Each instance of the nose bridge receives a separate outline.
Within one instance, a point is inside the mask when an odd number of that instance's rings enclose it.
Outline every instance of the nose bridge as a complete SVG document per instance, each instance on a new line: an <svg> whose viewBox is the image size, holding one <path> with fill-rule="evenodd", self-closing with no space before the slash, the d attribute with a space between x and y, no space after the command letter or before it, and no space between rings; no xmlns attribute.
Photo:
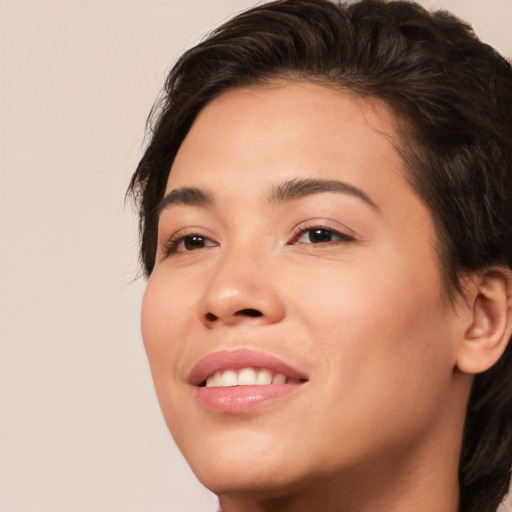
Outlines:
<svg viewBox="0 0 512 512"><path fill-rule="evenodd" d="M280 320L284 314L284 309L275 280L272 280L268 270L272 267L271 257L268 252L245 241L232 246L228 249L223 250L212 269L199 305L199 314L203 322L211 326L215 324L235 324L247 321L262 323L272 323Z"/></svg>

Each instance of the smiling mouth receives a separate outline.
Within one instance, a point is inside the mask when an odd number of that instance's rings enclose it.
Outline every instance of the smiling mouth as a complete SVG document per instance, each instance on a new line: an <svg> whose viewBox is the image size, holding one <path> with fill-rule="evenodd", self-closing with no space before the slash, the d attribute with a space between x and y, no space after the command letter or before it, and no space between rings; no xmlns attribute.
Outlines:
<svg viewBox="0 0 512 512"><path fill-rule="evenodd" d="M276 373L269 369L263 368L257 368L247 367L234 370L230 369L216 372L212 375L208 376L206 380L201 383L201 387L224 387L247 386L261 386L291 384L299 384L305 382L305 379L288 378L284 373Z"/></svg>
<svg viewBox="0 0 512 512"><path fill-rule="evenodd" d="M248 349L239 349L231 351L223 350L212 353L200 359L190 372L188 376L188 382L195 391L193 395L200 405L210 412L232 415L243 414L258 410L265 411L272 404L305 388L304 384L310 381L307 374L290 366L279 358L259 351Z"/></svg>

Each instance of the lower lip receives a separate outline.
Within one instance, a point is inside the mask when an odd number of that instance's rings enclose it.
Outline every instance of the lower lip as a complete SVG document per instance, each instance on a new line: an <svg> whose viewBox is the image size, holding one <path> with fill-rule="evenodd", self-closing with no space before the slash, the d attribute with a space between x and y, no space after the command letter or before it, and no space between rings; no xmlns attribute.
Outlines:
<svg viewBox="0 0 512 512"><path fill-rule="evenodd" d="M199 400L204 407L214 412L231 413L240 413L252 410L276 400L283 398L295 392L303 384L297 383L292 384L272 385L256 385L224 387L198 387L198 396Z"/></svg>

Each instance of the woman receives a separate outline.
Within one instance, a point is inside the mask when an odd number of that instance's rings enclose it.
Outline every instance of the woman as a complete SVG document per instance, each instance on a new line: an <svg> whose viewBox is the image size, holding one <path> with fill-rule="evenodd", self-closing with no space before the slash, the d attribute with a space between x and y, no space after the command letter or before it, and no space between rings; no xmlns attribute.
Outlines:
<svg viewBox="0 0 512 512"><path fill-rule="evenodd" d="M512 153L512 70L507 62L475 37L470 28L444 11L432 14L413 3L363 0L347 7L322 0L292 0L265 4L233 18L180 59L168 77L164 97L155 111L152 138L129 187L140 202L142 260L149 278L142 308L143 337L162 411L173 437L201 482L219 496L223 512L308 511L480 512L496 510L508 489L512 459L512 350L509 345L512 328Z"/></svg>

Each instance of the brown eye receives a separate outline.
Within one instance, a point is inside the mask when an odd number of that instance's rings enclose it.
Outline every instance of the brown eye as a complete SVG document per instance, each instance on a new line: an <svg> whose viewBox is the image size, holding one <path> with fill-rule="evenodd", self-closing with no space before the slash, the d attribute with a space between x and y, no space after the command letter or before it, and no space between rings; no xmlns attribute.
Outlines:
<svg viewBox="0 0 512 512"><path fill-rule="evenodd" d="M205 237L199 236L189 236L182 239L182 244L183 249L187 251L191 251L196 249L200 249L206 246L207 240ZM178 245L178 251L180 248Z"/></svg>
<svg viewBox="0 0 512 512"><path fill-rule="evenodd" d="M170 256L177 253L182 253L196 251L208 247L215 247L217 244L205 236L193 234L192 235L178 236L172 239L165 245L164 250L165 256Z"/></svg>
<svg viewBox="0 0 512 512"><path fill-rule="evenodd" d="M308 239L312 243L319 243L328 242L332 241L333 237L333 233L331 231L324 229L321 228L317 229L312 229L307 232Z"/></svg>
<svg viewBox="0 0 512 512"><path fill-rule="evenodd" d="M297 236L293 243L294 244L324 244L350 242L355 240L349 235L330 229L321 227L315 227L313 228L303 229Z"/></svg>

